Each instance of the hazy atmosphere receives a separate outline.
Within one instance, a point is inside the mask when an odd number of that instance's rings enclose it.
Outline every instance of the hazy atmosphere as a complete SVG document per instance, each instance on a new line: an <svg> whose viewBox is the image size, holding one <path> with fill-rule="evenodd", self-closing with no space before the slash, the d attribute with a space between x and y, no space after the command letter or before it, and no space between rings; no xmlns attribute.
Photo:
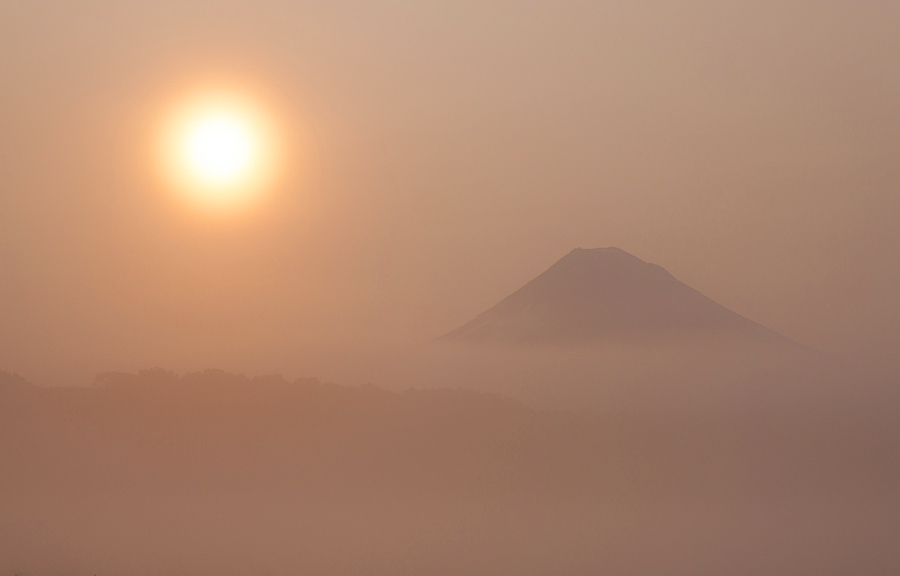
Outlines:
<svg viewBox="0 0 900 576"><path fill-rule="evenodd" d="M897 1L474 1L0 0L0 574L511 574L870 575L896 573L900 470L900 7Z"/></svg>
<svg viewBox="0 0 900 576"><path fill-rule="evenodd" d="M712 299L801 343L832 352L888 361L900 342L900 193L900 115L899 8L895 2L787 2L441 3L163 2L4 2L0 8L0 151L0 264L2 268L0 364L44 383L89 382L97 371L155 366L194 370L214 365L252 372L277 370L300 376L320 367L310 347L334 349L429 342L495 303L573 249L615 246L663 268ZM278 112L288 167L273 194L243 213L222 217L180 205L160 182L150 152L160 118L184 91L209 84L250 89Z"/></svg>

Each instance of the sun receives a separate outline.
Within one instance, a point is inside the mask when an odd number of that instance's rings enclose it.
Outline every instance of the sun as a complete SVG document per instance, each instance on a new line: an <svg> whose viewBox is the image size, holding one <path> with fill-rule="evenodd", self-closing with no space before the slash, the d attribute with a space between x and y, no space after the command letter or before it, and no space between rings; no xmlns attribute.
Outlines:
<svg viewBox="0 0 900 576"><path fill-rule="evenodd" d="M232 186L247 178L252 172L255 164L259 162L260 148L259 137L245 118L232 111L224 110L214 110L200 115L189 124L185 130L182 153L187 164L197 180L212 186L221 187Z"/></svg>
<svg viewBox="0 0 900 576"><path fill-rule="evenodd" d="M278 153L273 121L262 104L245 95L228 91L205 91L185 99L175 107L164 124L162 147L163 166L168 183L182 198L209 208L229 209L247 205L251 201L257 199L274 184Z"/></svg>

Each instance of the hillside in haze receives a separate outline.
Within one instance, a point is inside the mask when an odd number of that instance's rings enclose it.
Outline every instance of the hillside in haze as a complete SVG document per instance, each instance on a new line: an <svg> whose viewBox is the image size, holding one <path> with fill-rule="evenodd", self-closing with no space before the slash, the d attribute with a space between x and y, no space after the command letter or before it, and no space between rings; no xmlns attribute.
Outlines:
<svg viewBox="0 0 900 576"><path fill-rule="evenodd" d="M804 575L883 574L900 562L896 545L900 465L894 407L882 405L824 410L782 407L727 415L666 413L600 414L540 411L502 397L458 390L388 392L372 386L346 387L304 379L290 382L278 376L249 378L214 370L184 375L154 369L137 374L103 373L92 388L38 388L19 377L0 373L0 574L261 574L491 576L678 574L697 576L777 574Z"/></svg>
<svg viewBox="0 0 900 576"><path fill-rule="evenodd" d="M791 347L792 342L768 329L723 307L676 279L660 266L647 263L617 248L582 249L578 247L520 289L461 327L442 337L443 340L454 341L565 345L601 342L643 344L700 339Z"/></svg>

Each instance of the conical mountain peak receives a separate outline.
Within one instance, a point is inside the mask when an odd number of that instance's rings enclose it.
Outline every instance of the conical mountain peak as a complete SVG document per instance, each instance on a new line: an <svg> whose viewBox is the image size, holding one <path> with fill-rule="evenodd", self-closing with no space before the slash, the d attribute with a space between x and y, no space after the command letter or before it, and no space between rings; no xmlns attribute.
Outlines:
<svg viewBox="0 0 900 576"><path fill-rule="evenodd" d="M786 340L769 330L723 307L676 279L663 268L646 262L618 248L611 247L592 249L576 248L520 289L458 329L444 336L444 340L481 341L532 344L577 344L595 341L621 341L643 343L664 338L685 338L703 336L718 338L761 340Z"/></svg>

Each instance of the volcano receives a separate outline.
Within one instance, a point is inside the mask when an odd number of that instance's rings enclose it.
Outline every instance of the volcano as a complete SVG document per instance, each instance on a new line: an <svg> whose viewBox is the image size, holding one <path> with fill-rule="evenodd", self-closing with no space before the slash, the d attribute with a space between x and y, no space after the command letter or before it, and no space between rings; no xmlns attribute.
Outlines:
<svg viewBox="0 0 900 576"><path fill-rule="evenodd" d="M464 325L439 339L446 341L491 342L540 345L574 345L598 342L636 344L697 339L711 339L724 343L742 342L759 344L796 345L788 339L722 306L678 280L660 266L648 263L618 248L578 249L571 252L517 291Z"/></svg>

